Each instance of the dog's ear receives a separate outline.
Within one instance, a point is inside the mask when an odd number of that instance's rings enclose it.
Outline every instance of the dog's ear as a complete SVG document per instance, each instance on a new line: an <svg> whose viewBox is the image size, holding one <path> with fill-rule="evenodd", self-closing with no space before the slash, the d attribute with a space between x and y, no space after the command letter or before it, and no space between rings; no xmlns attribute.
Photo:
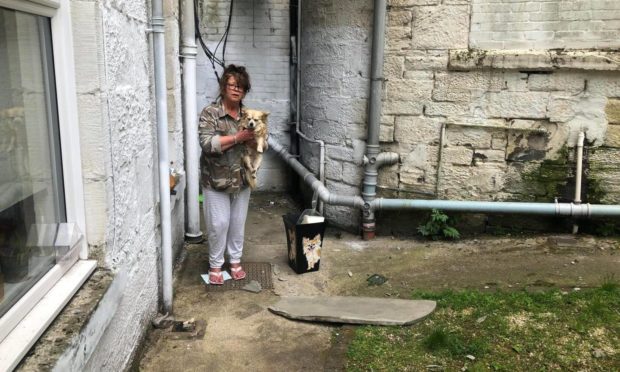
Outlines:
<svg viewBox="0 0 620 372"><path fill-rule="evenodd" d="M270 112L264 111L263 110L261 118L262 120L266 120L267 118L270 114Z"/></svg>

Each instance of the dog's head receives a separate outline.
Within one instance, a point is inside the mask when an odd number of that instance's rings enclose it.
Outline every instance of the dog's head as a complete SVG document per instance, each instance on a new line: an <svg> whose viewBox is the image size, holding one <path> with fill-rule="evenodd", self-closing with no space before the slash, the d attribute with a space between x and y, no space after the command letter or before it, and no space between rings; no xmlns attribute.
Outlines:
<svg viewBox="0 0 620 372"><path fill-rule="evenodd" d="M266 112L258 110L249 109L245 109L242 116L241 125L242 127L250 129L256 129L261 127L265 127L267 124L267 118L270 112Z"/></svg>

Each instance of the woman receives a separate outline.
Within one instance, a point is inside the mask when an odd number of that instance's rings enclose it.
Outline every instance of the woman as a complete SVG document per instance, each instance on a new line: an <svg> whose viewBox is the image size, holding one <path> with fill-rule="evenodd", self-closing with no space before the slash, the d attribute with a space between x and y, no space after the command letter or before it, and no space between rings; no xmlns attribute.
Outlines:
<svg viewBox="0 0 620 372"><path fill-rule="evenodd" d="M219 96L217 101L204 108L200 116L199 127L199 138L202 149L201 162L201 179L204 199L203 206L206 223L209 248L209 283L216 285L223 285L222 267L224 263L224 253L227 252L230 261L231 277L235 280L243 280L246 275L240 263L243 249L245 223L249 204L250 188L244 183L243 170L241 163L244 142L254 140L254 133L249 130L238 130L243 105L242 100L251 88L249 75L243 66L228 65L219 81Z"/></svg>

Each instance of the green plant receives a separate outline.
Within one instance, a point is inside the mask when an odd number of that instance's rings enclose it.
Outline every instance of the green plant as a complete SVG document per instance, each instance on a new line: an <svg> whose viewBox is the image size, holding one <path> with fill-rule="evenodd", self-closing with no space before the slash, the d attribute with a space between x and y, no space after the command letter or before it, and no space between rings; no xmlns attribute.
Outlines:
<svg viewBox="0 0 620 372"><path fill-rule="evenodd" d="M441 211L433 208L429 220L425 224L418 226L417 231L423 236L428 237L434 240L437 240L441 238L454 239L460 238L460 234L456 228L450 226L450 217L445 214Z"/></svg>

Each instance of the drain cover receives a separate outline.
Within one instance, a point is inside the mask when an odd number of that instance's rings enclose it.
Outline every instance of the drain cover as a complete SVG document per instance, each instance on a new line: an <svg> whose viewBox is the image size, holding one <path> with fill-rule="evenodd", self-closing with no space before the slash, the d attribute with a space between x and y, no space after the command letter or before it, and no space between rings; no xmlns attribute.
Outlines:
<svg viewBox="0 0 620 372"><path fill-rule="evenodd" d="M220 292L230 290L239 290L249 283L254 280L261 284L262 289L273 289L271 263L249 262L243 262L242 265L247 276L242 280L236 281L232 279L225 281L223 285L205 285L208 292ZM229 271L229 268L225 266L224 269Z"/></svg>

